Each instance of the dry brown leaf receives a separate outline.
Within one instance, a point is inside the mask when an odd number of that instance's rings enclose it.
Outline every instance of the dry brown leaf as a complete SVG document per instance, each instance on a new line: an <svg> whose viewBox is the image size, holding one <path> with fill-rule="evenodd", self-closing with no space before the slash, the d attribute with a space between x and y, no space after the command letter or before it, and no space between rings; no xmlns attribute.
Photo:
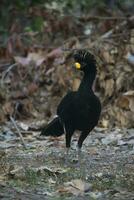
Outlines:
<svg viewBox="0 0 134 200"><path fill-rule="evenodd" d="M131 111L127 111L119 108L115 106L114 105L114 109L113 107L115 114L114 116L116 116L116 121L117 119L116 124L123 126L121 127L131 127L131 125L132 125L134 120L134 116L132 112Z"/></svg>
<svg viewBox="0 0 134 200"><path fill-rule="evenodd" d="M134 112L134 91L129 91L125 93L123 95L117 99L117 104L120 108L124 108L129 110L130 108L130 111Z"/></svg>
<svg viewBox="0 0 134 200"><path fill-rule="evenodd" d="M103 118L101 121L101 126L104 128L108 128L109 124L109 120Z"/></svg>
<svg viewBox="0 0 134 200"><path fill-rule="evenodd" d="M106 76L106 72L103 70L101 70L99 74L99 79L103 81L104 81L104 80ZM101 85L101 82L100 83Z"/></svg>
<svg viewBox="0 0 134 200"><path fill-rule="evenodd" d="M124 93L124 96L131 97L133 97L134 99L134 90L130 90L132 91L126 91L128 92Z"/></svg>
<svg viewBox="0 0 134 200"><path fill-rule="evenodd" d="M77 91L80 84L81 80L77 78L76 77L73 81L73 87L72 85L73 91Z"/></svg>
<svg viewBox="0 0 134 200"><path fill-rule="evenodd" d="M19 64L21 64L23 66L28 66L31 62L35 64L35 66L39 66L45 61L45 57L43 52L36 52L38 53L34 52L30 52L27 56L28 57L24 57L16 56L14 58L16 63L17 62Z"/></svg>
<svg viewBox="0 0 134 200"><path fill-rule="evenodd" d="M47 58L49 58L53 59L58 58L62 56L63 56L63 52L61 48L58 48L51 51L51 52L47 54Z"/></svg>
<svg viewBox="0 0 134 200"><path fill-rule="evenodd" d="M129 108L133 113L134 111L134 89L133 91L129 91L125 93L124 92L124 97L126 97L129 102Z"/></svg>
<svg viewBox="0 0 134 200"><path fill-rule="evenodd" d="M12 115L14 111L14 107L12 103L13 102L6 102L3 106L3 110L5 115Z"/></svg>
<svg viewBox="0 0 134 200"><path fill-rule="evenodd" d="M128 109L129 107L129 102L127 98L123 96L122 96L118 98L117 101L117 106L120 106L118 107L125 109L123 108Z"/></svg>
<svg viewBox="0 0 134 200"><path fill-rule="evenodd" d="M39 52L35 53L37 52L33 52L29 53L27 58L32 62L34 62L36 66L40 66L45 60L45 57L44 52L40 51Z"/></svg>
<svg viewBox="0 0 134 200"><path fill-rule="evenodd" d="M76 179L74 180L73 180L64 184L65 186L59 188L58 191L58 192L63 193L72 193L72 194L77 196L80 195L84 195L84 192L88 192L91 188L91 184L87 183L86 182L81 180L82 179Z"/></svg>
<svg viewBox="0 0 134 200"><path fill-rule="evenodd" d="M106 51L105 50L102 54L104 59L106 63L115 63L114 58L111 54L110 56L110 52Z"/></svg>
<svg viewBox="0 0 134 200"><path fill-rule="evenodd" d="M58 192L63 193L70 193L76 196L83 195L84 195L84 192L83 192L78 189L71 186L66 186L68 187L62 187L58 189Z"/></svg>
<svg viewBox="0 0 134 200"><path fill-rule="evenodd" d="M22 65L22 66L26 66L30 64L30 60L31 62L30 58L25 57L15 56L14 58L15 62Z"/></svg>
<svg viewBox="0 0 134 200"><path fill-rule="evenodd" d="M125 73L123 72L121 72L117 78L115 82L116 86L116 91L118 91L122 88L124 81L125 77Z"/></svg>
<svg viewBox="0 0 134 200"><path fill-rule="evenodd" d="M36 83L31 83L28 87L28 93L29 95L33 95L38 89L38 87Z"/></svg>
<svg viewBox="0 0 134 200"><path fill-rule="evenodd" d="M114 80L112 78L105 81L105 96L109 96L109 97L113 94L114 90Z"/></svg>
<svg viewBox="0 0 134 200"><path fill-rule="evenodd" d="M66 183L66 185L69 185L76 189L80 190L82 192L86 192L90 190L91 189L91 185L88 183L87 183L84 181L80 179L75 179L70 182Z"/></svg>

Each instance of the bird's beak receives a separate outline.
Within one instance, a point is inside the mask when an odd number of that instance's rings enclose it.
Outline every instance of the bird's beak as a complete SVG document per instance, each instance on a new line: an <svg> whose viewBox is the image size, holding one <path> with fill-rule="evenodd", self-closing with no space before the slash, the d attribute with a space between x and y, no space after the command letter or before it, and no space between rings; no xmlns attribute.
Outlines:
<svg viewBox="0 0 134 200"><path fill-rule="evenodd" d="M75 64L75 68L78 69L82 68L81 67L81 64L77 62Z"/></svg>

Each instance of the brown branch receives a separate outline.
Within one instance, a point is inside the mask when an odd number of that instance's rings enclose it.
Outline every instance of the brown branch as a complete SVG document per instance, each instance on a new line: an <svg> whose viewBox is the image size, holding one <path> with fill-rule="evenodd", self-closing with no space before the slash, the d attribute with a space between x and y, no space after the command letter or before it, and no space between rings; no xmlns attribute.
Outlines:
<svg viewBox="0 0 134 200"><path fill-rule="evenodd" d="M79 18L84 21L95 20L126 20L127 18L128 17L116 16L88 16L86 17L87 16Z"/></svg>

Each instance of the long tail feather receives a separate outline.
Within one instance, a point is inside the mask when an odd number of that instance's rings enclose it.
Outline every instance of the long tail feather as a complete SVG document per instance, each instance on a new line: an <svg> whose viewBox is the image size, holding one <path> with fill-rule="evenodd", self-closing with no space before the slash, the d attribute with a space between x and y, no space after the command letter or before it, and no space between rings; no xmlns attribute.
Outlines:
<svg viewBox="0 0 134 200"><path fill-rule="evenodd" d="M43 128L40 135L50 136L54 136L57 137L62 135L63 133L64 135L64 130L62 125L59 119L59 117L57 117L53 119L47 126Z"/></svg>

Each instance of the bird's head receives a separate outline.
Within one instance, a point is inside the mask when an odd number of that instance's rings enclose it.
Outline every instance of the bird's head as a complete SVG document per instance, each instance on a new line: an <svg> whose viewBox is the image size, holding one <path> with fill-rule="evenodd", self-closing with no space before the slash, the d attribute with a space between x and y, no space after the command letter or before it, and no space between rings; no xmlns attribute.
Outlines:
<svg viewBox="0 0 134 200"><path fill-rule="evenodd" d="M76 69L80 70L84 72L96 72L96 62L95 58L91 53L86 50L79 50L75 51L74 55L75 65Z"/></svg>

